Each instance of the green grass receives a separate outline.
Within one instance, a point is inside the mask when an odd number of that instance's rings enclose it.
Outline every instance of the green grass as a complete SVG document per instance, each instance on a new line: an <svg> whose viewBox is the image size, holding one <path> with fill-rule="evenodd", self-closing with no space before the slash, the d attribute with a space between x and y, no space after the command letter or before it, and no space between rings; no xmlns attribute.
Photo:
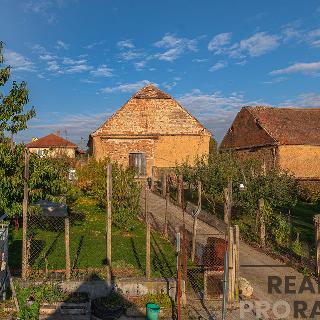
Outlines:
<svg viewBox="0 0 320 320"><path fill-rule="evenodd" d="M292 222L294 227L300 234L303 240L313 245L314 246L315 237L314 224L314 219L313 221L315 215L320 214L320 204L313 204L300 201L291 211L292 217Z"/></svg>
<svg viewBox="0 0 320 320"><path fill-rule="evenodd" d="M105 265L105 223L106 215L105 210L96 205L95 200L88 198L80 198L71 208L70 216L71 220L70 233L70 245L71 265L75 273L80 270L91 268L103 268ZM120 275L126 276L135 275L143 275L145 271L145 240L146 228L143 222L137 220L133 223L131 232L125 232L113 225L112 240L112 265L115 276ZM41 226L35 230L35 237L31 244L31 262L32 268L44 270L47 264L48 270L57 269L65 269L65 259L64 228L59 229L63 232L48 231ZM151 269L153 277L172 277L175 272L175 267L176 261L174 249L170 242L165 239L156 231L152 231L151 238ZM10 236L10 248L9 263L12 269L21 269L21 259L22 229L17 232L11 229Z"/></svg>

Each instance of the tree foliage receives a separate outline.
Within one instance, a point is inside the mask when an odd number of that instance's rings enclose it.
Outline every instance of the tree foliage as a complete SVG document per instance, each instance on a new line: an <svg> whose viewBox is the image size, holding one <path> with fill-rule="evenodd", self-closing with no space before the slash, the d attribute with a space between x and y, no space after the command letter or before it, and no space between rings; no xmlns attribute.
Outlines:
<svg viewBox="0 0 320 320"><path fill-rule="evenodd" d="M139 206L140 190L135 178L135 171L131 168L126 168L116 163L114 163L112 167L112 188L113 222L119 227L126 230L130 230L136 217L139 213L140 205ZM78 186L84 193L97 199L100 205L106 207L107 173L106 167L109 162L107 159L99 161L94 159L90 159L87 164L81 167L78 171Z"/></svg>
<svg viewBox="0 0 320 320"><path fill-rule="evenodd" d="M5 143L0 143L0 172L0 210L11 216L17 214L22 215L23 188L24 164L24 145L18 145L13 148ZM33 203L41 199L45 199L59 201L61 195L65 194L67 189L67 176L69 164L67 160L47 157L41 158L34 154L30 154L30 158L29 173L30 177L29 182L29 189L30 203Z"/></svg>
<svg viewBox="0 0 320 320"><path fill-rule="evenodd" d="M7 96L0 92L0 139L3 140L6 133L13 135L27 128L27 122L35 116L35 111L34 107L33 107L26 111L24 109L25 105L29 102L28 90L25 82L18 83L14 80ZM11 68L12 67L8 66L1 68L4 62L3 51L3 44L4 43L0 42L0 87L3 87L8 81L10 77Z"/></svg>
<svg viewBox="0 0 320 320"><path fill-rule="evenodd" d="M203 193L205 197L214 207L215 203L223 201L223 190L228 186L228 182L232 180L233 192L233 200L235 205L241 207L247 212L255 214L258 208L258 202L261 197L273 208L294 206L297 201L297 186L294 178L289 173L273 169L266 173L262 170L260 162L253 160L242 162L238 161L229 153L217 153L198 159L193 167L188 164L182 165L177 169L178 173L183 175L184 181L187 181L195 186L199 179L202 183ZM240 184L245 186L244 190L239 189Z"/></svg>

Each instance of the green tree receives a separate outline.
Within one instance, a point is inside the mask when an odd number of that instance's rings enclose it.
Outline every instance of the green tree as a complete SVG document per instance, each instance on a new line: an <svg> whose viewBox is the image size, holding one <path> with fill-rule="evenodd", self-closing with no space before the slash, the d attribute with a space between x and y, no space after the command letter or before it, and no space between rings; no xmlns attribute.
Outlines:
<svg viewBox="0 0 320 320"><path fill-rule="evenodd" d="M59 201L62 195L66 194L68 186L67 177L69 165L68 161L63 159L46 157L41 158L34 154L30 154L30 168L29 189L30 203L34 203L41 199L46 199L52 201ZM22 215L23 188L24 158L24 145L20 144L13 148L9 145L5 143L0 143L0 210L10 216L17 214Z"/></svg>
<svg viewBox="0 0 320 320"><path fill-rule="evenodd" d="M23 81L19 84L15 81L12 82L11 88L7 96L0 92L0 140L4 140L6 132L12 136L22 130L27 129L27 122L31 119L36 115L34 107L32 107L28 110L24 110L25 105L29 102L28 90L25 82ZM0 87L3 87L8 81L10 77L11 67L9 66L1 67L4 63L3 48L3 42L0 42Z"/></svg>

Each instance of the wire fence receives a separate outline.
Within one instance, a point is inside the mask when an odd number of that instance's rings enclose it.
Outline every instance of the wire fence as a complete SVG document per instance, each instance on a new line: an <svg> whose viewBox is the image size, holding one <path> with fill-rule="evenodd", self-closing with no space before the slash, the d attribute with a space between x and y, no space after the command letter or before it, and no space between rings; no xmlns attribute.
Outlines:
<svg viewBox="0 0 320 320"><path fill-rule="evenodd" d="M5 293L7 288L8 282L8 225L4 224L0 224L0 295L5 298Z"/></svg>

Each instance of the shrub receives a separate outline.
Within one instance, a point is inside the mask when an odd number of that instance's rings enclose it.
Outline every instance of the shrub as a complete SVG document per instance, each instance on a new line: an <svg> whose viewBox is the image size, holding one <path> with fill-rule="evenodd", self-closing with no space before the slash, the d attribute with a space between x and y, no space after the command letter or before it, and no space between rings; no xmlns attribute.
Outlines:
<svg viewBox="0 0 320 320"><path fill-rule="evenodd" d="M131 168L126 168L116 163L113 164L112 177L112 190L113 220L114 224L123 229L127 230L131 229L137 216L140 211L140 190L135 178L135 171ZM84 194L91 196L97 200L100 206L106 207L107 172L106 168L109 161L108 159L99 161L94 159L90 159L89 162L78 170L78 186Z"/></svg>

